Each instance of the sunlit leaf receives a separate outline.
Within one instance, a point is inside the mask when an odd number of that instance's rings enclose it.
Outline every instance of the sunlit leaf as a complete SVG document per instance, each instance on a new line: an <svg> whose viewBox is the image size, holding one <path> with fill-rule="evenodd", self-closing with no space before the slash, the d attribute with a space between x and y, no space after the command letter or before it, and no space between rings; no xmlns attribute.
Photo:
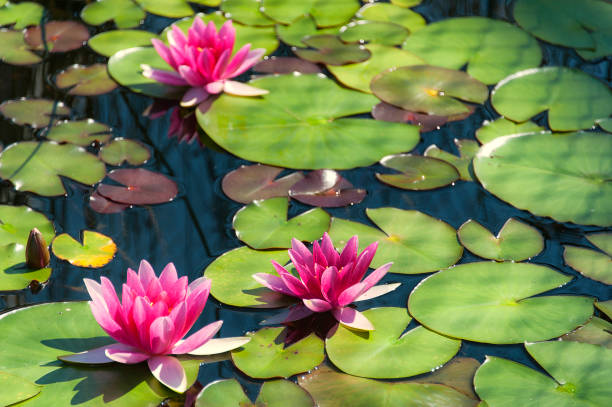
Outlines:
<svg viewBox="0 0 612 407"><path fill-rule="evenodd" d="M117 27L121 29L138 26L144 19L146 15L145 11L133 1L117 0L97 0L96 2L90 3L83 8L81 12L81 17L87 24L94 25L100 25L109 21L114 21Z"/></svg>
<svg viewBox="0 0 612 407"><path fill-rule="evenodd" d="M359 8L359 2L356 0L335 0L331 2L327 0L304 0L297 2L288 2L285 0L262 0L262 12L277 22L284 24L289 24L302 15L311 14L319 27L329 27L341 25L349 20Z"/></svg>
<svg viewBox="0 0 612 407"><path fill-rule="evenodd" d="M375 2L364 5L358 12L357 17L368 20L390 22L403 26L412 32L415 32L426 25L425 19L417 13L413 11L393 4L378 2Z"/></svg>
<svg viewBox="0 0 612 407"><path fill-rule="evenodd" d="M96 64L88 66L73 65L57 74L55 82L59 89L69 89L68 93L72 95L89 96L99 95L110 92L118 86L116 82L109 77L106 64Z"/></svg>
<svg viewBox="0 0 612 407"><path fill-rule="evenodd" d="M58 123L47 132L47 139L62 143L69 143L85 147L91 145L94 141L102 144L106 143L111 137L110 131L110 127L102 123L97 122L92 119L87 119L78 121L71 121L65 120Z"/></svg>
<svg viewBox="0 0 612 407"><path fill-rule="evenodd" d="M410 32L405 28L399 25L390 22L362 20L358 20L345 25L340 30L340 37L344 42L377 43L385 45L397 45L402 43Z"/></svg>
<svg viewBox="0 0 612 407"><path fill-rule="evenodd" d="M322 34L304 37L301 42L312 49L296 48L293 49L294 53L299 57L308 61L318 63L323 63L329 65L343 65L349 63L355 63L367 60L371 54L366 48L358 44L346 44L341 41L338 36L329 34Z"/></svg>
<svg viewBox="0 0 612 407"><path fill-rule="evenodd" d="M21 32L4 29L0 29L0 60L5 63L15 65L30 65L38 63L42 60L39 56L29 50L29 46L25 42L23 33Z"/></svg>
<svg viewBox="0 0 612 407"><path fill-rule="evenodd" d="M459 174L457 170L454 166L440 159L408 154L397 154L383 157L380 162L382 166L396 170L401 172L401 174L376 174L377 179L387 184L400 188L410 190L428 190L442 187L450 184L459 179Z"/></svg>
<svg viewBox="0 0 612 407"><path fill-rule="evenodd" d="M221 11L223 11L228 19L247 25L260 26L272 26L276 23L271 19L261 13L260 9L262 5L260 0L223 0L221 3Z"/></svg>
<svg viewBox="0 0 612 407"><path fill-rule="evenodd" d="M117 246L111 238L95 231L84 230L82 233L82 244L66 233L57 236L53 242L52 249L55 256L72 264L79 267L98 268L102 267L109 263L113 258L117 250Z"/></svg>
<svg viewBox="0 0 612 407"><path fill-rule="evenodd" d="M545 128L536 124L536 123L529 121L521 123L516 123L503 117L490 121L485 120L482 126L476 131L475 136L482 145L489 142L496 138L508 135L516 134L533 133L546 130Z"/></svg>
<svg viewBox="0 0 612 407"><path fill-rule="evenodd" d="M37 228L47 243L50 243L55 234L53 223L44 215L26 206L20 206L0 205L0 245L6 245L12 243L16 243L25 247L31 230Z"/></svg>
<svg viewBox="0 0 612 407"><path fill-rule="evenodd" d="M99 155L102 160L108 164L116 166L120 165L125 162L129 163L131 165L141 165L148 161L151 155L149 150L145 145L138 141L124 138L115 138L110 143L103 146L100 150Z"/></svg>
<svg viewBox="0 0 612 407"><path fill-rule="evenodd" d="M40 24L44 11L44 7L36 2L23 2L16 4L8 2L0 9L0 26L9 25L13 25L14 30L19 30L29 26Z"/></svg>
<svg viewBox="0 0 612 407"><path fill-rule="evenodd" d="M0 372L0 386L3 390L0 394L0 405L5 406L12 405L18 402L28 399L37 395L41 390L41 386L15 375L9 374L4 372Z"/></svg>
<svg viewBox="0 0 612 407"><path fill-rule="evenodd" d="M34 270L27 267L25 263L25 247L17 243L11 243L7 245L0 246L0 292L5 291L13 291L22 290L29 287L31 282L44 283L48 280L52 272L52 268L45 268Z"/></svg>
<svg viewBox="0 0 612 407"><path fill-rule="evenodd" d="M4 101L0 106L0 112L7 118L11 119L13 123L20 125L29 125L35 128L48 127L52 122L52 117L68 116L72 110L61 102L56 102L46 99L29 99L23 98L20 99Z"/></svg>
<svg viewBox="0 0 612 407"><path fill-rule="evenodd" d="M479 148L478 143L472 140L464 139L454 139L454 143L459 151L459 156L454 155L442 150L435 145L431 145L424 151L423 155L426 157L433 157L444 161L454 166L460 175L460 179L467 181L472 181L472 179L469 168L473 159Z"/></svg>
<svg viewBox="0 0 612 407"><path fill-rule="evenodd" d="M88 45L91 49L100 54L109 57L121 50L136 47L152 46L151 39L159 37L157 35L148 31L140 30L113 30L100 33L90 38L88 42Z"/></svg>
<svg viewBox="0 0 612 407"><path fill-rule="evenodd" d="M198 395L196 400L195 407L241 407L250 406L283 407L287 405L289 399L292 407L313 407L313 400L308 393L291 381L285 380L277 380L264 382L254 405L251 402L236 379L225 379L216 381L208 384Z"/></svg>

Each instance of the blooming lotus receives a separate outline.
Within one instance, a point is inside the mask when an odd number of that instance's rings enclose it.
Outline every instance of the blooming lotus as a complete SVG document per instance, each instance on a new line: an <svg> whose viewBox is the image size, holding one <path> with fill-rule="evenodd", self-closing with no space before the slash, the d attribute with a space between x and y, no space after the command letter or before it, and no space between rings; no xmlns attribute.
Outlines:
<svg viewBox="0 0 612 407"><path fill-rule="evenodd" d="M330 311L336 320L344 325L361 330L374 330L373 326L365 316L356 310L347 306L351 303L374 298L396 289L400 284L376 285L389 269L393 263L388 263L376 269L364 279L363 278L376 252L378 243L371 244L358 255L358 237L354 236L349 240L340 254L336 251L329 236L325 233L320 244L314 241L312 254L301 241L292 239L292 248L288 252L293 265L297 271L299 279L277 262L271 261L278 275L264 273L256 273L252 277L266 287L274 291L301 299L302 303L292 308L286 315L282 315L282 321L287 322L301 319L313 313Z"/></svg>
<svg viewBox="0 0 612 407"><path fill-rule="evenodd" d="M179 27L173 24L168 36L169 47L157 39L152 39L153 46L160 56L172 67L173 71L154 69L147 65L142 65L143 75L156 81L173 86L189 86L190 88L184 95L181 101L181 105L187 107L198 105L210 96L224 92L235 95L244 96L254 96L266 94L268 91L250 86L240 82L228 80L245 72L255 64L265 53L265 49L250 50L250 44L246 44L232 56L235 40L235 31L231 20L226 21L218 32L213 22L205 24L200 17L196 16L186 36Z"/></svg>
<svg viewBox="0 0 612 407"><path fill-rule="evenodd" d="M144 260L140 263L138 274L133 269L128 269L127 280L122 289L121 303L109 278L101 277L101 284L89 279L83 279L91 297L90 306L94 317L103 330L118 342L77 354L61 356L60 359L67 362L91 364L117 362L127 364L133 364L147 361L149 369L156 378L168 387L178 392L184 392L188 386L186 374L179 360L172 355L188 354L193 355L207 355L225 352L238 347L249 341L248 337L217 339L211 339L220 329L223 321L217 321L207 325L183 340L202 312L210 291L211 281L202 277L195 280L188 285L187 277L178 278L176 270L172 263L168 264L158 278L149 263Z"/></svg>

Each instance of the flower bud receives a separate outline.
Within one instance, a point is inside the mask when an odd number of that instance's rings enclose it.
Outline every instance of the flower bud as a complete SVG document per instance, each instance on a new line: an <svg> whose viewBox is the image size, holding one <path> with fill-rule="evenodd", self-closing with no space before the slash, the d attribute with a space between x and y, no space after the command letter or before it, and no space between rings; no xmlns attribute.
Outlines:
<svg viewBox="0 0 612 407"><path fill-rule="evenodd" d="M31 269L40 269L45 267L49 264L50 256L47 245L40 231L36 227L30 231L27 243L25 253L27 267Z"/></svg>

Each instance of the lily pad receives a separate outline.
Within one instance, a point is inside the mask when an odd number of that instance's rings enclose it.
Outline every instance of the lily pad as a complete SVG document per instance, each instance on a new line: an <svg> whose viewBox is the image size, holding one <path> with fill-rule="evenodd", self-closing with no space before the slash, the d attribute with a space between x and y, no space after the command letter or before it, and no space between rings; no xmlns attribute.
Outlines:
<svg viewBox="0 0 612 407"><path fill-rule="evenodd" d="M249 160L289 168L327 169L345 169L372 164L385 155L410 150L417 144L419 138L417 128L402 124L363 119L341 118L350 115L369 112L377 99L369 95L341 88L332 80L316 75L281 75L261 78L250 82L253 86L269 90L269 94L259 98L246 98L222 94L205 115L197 111L198 122L207 134L218 144L232 153ZM303 96L307 92L310 96L309 103L304 105Z"/></svg>
<svg viewBox="0 0 612 407"><path fill-rule="evenodd" d="M371 54L364 46L357 44L346 44L340 40L338 36L330 34L321 34L304 37L301 42L314 49L292 48L293 52L299 57L308 61L318 63L323 63L329 65L343 65L349 63L355 63L367 60Z"/></svg>
<svg viewBox="0 0 612 407"><path fill-rule="evenodd" d="M338 34L338 28L336 27L318 29L318 28L314 19L311 15L307 14L298 17L288 25L277 24L275 28L278 38L285 43L291 46L302 47L306 44L302 43L302 38L309 36L320 34L330 34L334 35Z"/></svg>
<svg viewBox="0 0 612 407"><path fill-rule="evenodd" d="M0 386L3 390L0 396L0 405L5 406L12 405L18 402L34 397L41 391L41 387L33 383L18 376L12 375L4 372L0 372Z"/></svg>
<svg viewBox="0 0 612 407"><path fill-rule="evenodd" d="M98 193L106 198L119 203L135 205L147 205L163 203L171 201L175 198L178 193L178 188L175 182L164 175L141 168L135 168L133 169L118 169L111 171L108 175L109 178L123 185L119 186L106 184L100 184L97 189Z"/></svg>
<svg viewBox="0 0 612 407"><path fill-rule="evenodd" d="M53 196L64 195L66 191L62 183L60 176L69 178L86 185L92 185L98 182L104 177L106 170L104 164L93 155L87 152L81 147L67 144L61 145L54 142L36 142L31 141L15 143L9 146L0 154L0 177L10 180L18 191L28 191L45 196Z"/></svg>
<svg viewBox="0 0 612 407"><path fill-rule="evenodd" d="M286 74L296 72L305 74L320 73L322 72L318 65L295 57L273 57L266 57L266 58L252 67L254 71L263 73L282 74Z"/></svg>
<svg viewBox="0 0 612 407"><path fill-rule="evenodd" d="M288 2L285 0L262 0L262 12L277 22L284 24L289 24L301 15L308 14L312 15L319 27L331 27L340 25L348 21L359 9L359 2L356 0L335 0L331 2L327 0L303 0L299 2Z"/></svg>
<svg viewBox="0 0 612 407"><path fill-rule="evenodd" d="M496 237L475 220L471 219L464 223L458 230L458 236L463 246L473 253L483 258L501 261L520 261L528 259L536 255L542 251L544 247L544 240L540 232L535 228L519 221L513 218L509 218L504 224Z"/></svg>
<svg viewBox="0 0 612 407"><path fill-rule="evenodd" d="M23 33L21 32L4 29L0 29L0 61L8 64L17 65L30 65L38 63L42 60L38 55L30 51L29 47L25 42Z"/></svg>
<svg viewBox="0 0 612 407"><path fill-rule="evenodd" d="M100 25L109 21L114 21L117 27L121 29L136 27L143 21L146 16L146 12L134 2L122 0L97 0L96 2L90 3L83 8L81 12L81 17L87 24L94 25Z"/></svg>
<svg viewBox="0 0 612 407"><path fill-rule="evenodd" d="M257 26L272 26L275 24L274 20L269 18L260 11L262 4L261 0L222 0L220 8L225 14L226 17L233 20L246 25Z"/></svg>
<svg viewBox="0 0 612 407"><path fill-rule="evenodd" d="M25 263L25 247L17 243L11 243L7 245L0 246L0 292L5 291L16 291L28 288L33 280L39 283L43 283L48 280L52 272L52 268L45 268L34 270L27 267Z"/></svg>
<svg viewBox="0 0 612 407"><path fill-rule="evenodd" d="M323 341L313 333L286 348L284 338L287 332L285 328L277 327L275 328L265 328L253 333L246 333L252 339L242 347L231 352L232 361L237 368L250 377L261 379L279 377L287 377L310 370L321 363L325 357Z"/></svg>
<svg viewBox="0 0 612 407"><path fill-rule="evenodd" d="M446 122L462 120L471 115L475 111L474 106L467 106L469 111L456 115L444 116L423 114L421 113L405 110L387 103L381 102L373 107L372 112L372 116L377 120L388 121L393 122L414 124L420 126L420 132L427 132L440 129Z"/></svg>
<svg viewBox="0 0 612 407"><path fill-rule="evenodd" d="M110 92L117 87L117 83L108 76L106 64L96 64L88 66L73 65L57 74L55 82L59 89L65 89L70 88L68 93L72 95L89 96L99 95Z"/></svg>
<svg viewBox="0 0 612 407"><path fill-rule="evenodd" d="M448 116L469 112L469 108L462 101L477 103L482 103L488 98L488 91L487 86L463 72L444 68L425 65L418 65L388 70L378 75L372 80L370 87L373 93L383 101L400 107L406 110L421 112L433 115L441 115Z"/></svg>
<svg viewBox="0 0 612 407"><path fill-rule="evenodd" d="M31 230L37 228L41 233L46 242L51 242L55 234L53 223L44 215L26 206L18 206L0 205L0 245L6 245L12 243L16 243L25 247Z"/></svg>
<svg viewBox="0 0 612 407"><path fill-rule="evenodd" d="M612 397L612 390L609 367L612 363L612 350L600 346L582 343L565 341L553 341L538 343L529 343L524 346L529 353L544 369L550 376L545 375L518 363L501 358L489 356L476 373L474 384L478 395L491 406L507 407L521 405L535 405L543 407L589 407L606 405Z"/></svg>
<svg viewBox="0 0 612 407"><path fill-rule="evenodd" d="M345 25L340 30L340 37L344 42L376 43L386 45L397 45L402 44L410 32L402 26L393 23L381 21L358 20Z"/></svg>
<svg viewBox="0 0 612 407"><path fill-rule="evenodd" d="M244 207L237 212L233 221L233 226L239 239L255 249L282 248L290 248L292 238L309 242L318 239L329 229L330 215L320 208L315 208L287 220L288 198L280 197L254 202Z"/></svg>
<svg viewBox="0 0 612 407"><path fill-rule="evenodd" d="M411 381L422 383L432 383L445 385L453 388L473 399L478 401L478 396L474 393L473 384L473 378L476 371L481 364L475 359L467 357L455 357L440 368L426 375L411 379Z"/></svg>
<svg viewBox="0 0 612 407"><path fill-rule="evenodd" d="M524 31L508 22L481 17L457 17L430 24L409 36L403 44L403 48L423 58L427 64L453 69L460 69L467 64L467 73L471 76L486 84L493 84L513 73L524 69L537 67L543 58L537 41Z"/></svg>
<svg viewBox="0 0 612 407"><path fill-rule="evenodd" d="M121 212L129 207L129 205L125 204L118 203L107 198L101 195L95 190L91 195L89 201L90 206L94 211L105 214L110 213L117 213Z"/></svg>
<svg viewBox="0 0 612 407"><path fill-rule="evenodd" d="M413 7L420 4L423 0L391 0L391 3L398 6L408 8Z"/></svg>
<svg viewBox="0 0 612 407"><path fill-rule="evenodd" d="M419 65L424 64L423 60L413 54L394 47L378 44L369 44L365 48L371 52L371 57L363 62L339 66L329 65L327 67L332 74L343 84L351 88L359 90L366 93L371 93L370 87L370 83L373 78L380 73L391 68L400 66Z"/></svg>
<svg viewBox="0 0 612 407"><path fill-rule="evenodd" d="M608 232L602 232L600 233L591 233L584 236L594 245L612 257L612 233Z"/></svg>
<svg viewBox="0 0 612 407"><path fill-rule="evenodd" d="M413 33L426 26L426 20L419 14L411 10L393 4L378 2L365 4L357 13L357 17L367 20L390 22L403 26Z"/></svg>
<svg viewBox="0 0 612 407"><path fill-rule="evenodd" d="M277 380L264 382L257 398L253 404L236 379L227 379L225 380L219 380L208 384L198 395L196 400L195 407L248 407L252 406L283 407L287 405L288 400L291 400L291 406L300 407L313 407L314 403L309 394L304 390L291 381L285 380Z"/></svg>
<svg viewBox="0 0 612 407"><path fill-rule="evenodd" d="M35 128L40 128L49 126L52 122L52 117L63 116L68 116L71 110L61 102L56 102L46 99L29 99L23 98L20 99L4 101L0 106L0 112L14 123L20 125L29 125Z"/></svg>
<svg viewBox="0 0 612 407"><path fill-rule="evenodd" d="M547 130L544 127L540 126L533 122L529 121L521 123L516 123L503 117L500 117L492 121L485 120L482 126L476 131L475 135L481 144L485 144L499 137L515 134L534 133Z"/></svg>
<svg viewBox="0 0 612 407"><path fill-rule="evenodd" d="M564 260L569 266L578 271L585 276L594 280L602 282L609 285L612 284L612 246L612 233L598 233L587 236L591 242L604 252L600 252L581 247L569 246L564 246Z"/></svg>
<svg viewBox="0 0 612 407"><path fill-rule="evenodd" d="M612 300L607 300L609 301L596 301L595 303L595 307L601 311L603 313L610 319L612 319Z"/></svg>
<svg viewBox="0 0 612 407"><path fill-rule="evenodd" d="M295 183L288 192L292 198L309 205L321 207L338 207L357 204L361 202L366 196L366 190L353 188L352 184L338 173L332 170L317 170L309 173L301 180Z"/></svg>
<svg viewBox="0 0 612 407"><path fill-rule="evenodd" d="M397 154L383 157L380 162L382 166L400 171L402 174L386 174L376 173L377 179L387 184L400 188L410 190L428 190L442 187L450 184L459 179L459 174L456 168L452 165L440 159L409 154Z"/></svg>
<svg viewBox="0 0 612 407"><path fill-rule="evenodd" d="M225 175L221 184L223 192L230 198L235 201L242 203L249 203L255 200L267 199L275 197L279 197L288 196L289 190L291 186L303 178L302 172L294 172L275 180L275 179L284 169L258 164L247 166L242 166Z"/></svg>
<svg viewBox="0 0 612 407"><path fill-rule="evenodd" d="M612 112L612 92L608 86L580 70L564 67L544 67L521 71L507 77L496 85L491 94L491 102L496 111L506 118L519 122L525 121L539 113L548 110L548 122L551 129L557 131L567 131L591 128L597 119L608 117Z"/></svg>
<svg viewBox="0 0 612 407"><path fill-rule="evenodd" d="M150 13L171 18L180 18L189 16L194 14L193 10L189 5L187 0L135 0L137 4Z"/></svg>
<svg viewBox="0 0 612 407"><path fill-rule="evenodd" d="M460 179L466 181L472 181L472 179L469 168L472 162L472 160L479 148L478 143L472 140L464 139L454 139L454 144L456 145L459 152L459 157L442 150L434 144L427 147L423 154L426 157L436 158L444 161L454 166L460 175Z"/></svg>
<svg viewBox="0 0 612 407"><path fill-rule="evenodd" d="M211 295L220 302L237 307L264 308L275 308L287 306L293 302L291 298L262 286L253 279L252 275L256 273L264 273L275 274L271 261L276 261L281 264L286 264L289 258L286 250L279 250L257 251L245 246L227 252L215 259L204 271L204 276L212 281Z"/></svg>
<svg viewBox="0 0 612 407"><path fill-rule="evenodd" d="M66 260L71 264L79 267L98 268L102 267L109 263L113 258L117 250L117 246L111 238L95 231L84 230L82 233L82 244L66 233L57 236L53 242L52 249L55 256L62 260Z"/></svg>
<svg viewBox="0 0 612 407"><path fill-rule="evenodd" d="M589 297L564 295L560 296L533 296L564 285L573 278L546 267L525 263L502 262L476 262L460 265L437 273L425 279L414 289L409 298L408 304L411 315L428 328L448 336L486 343L505 344L544 340L557 337L574 329L588 320L592 314L593 299Z"/></svg>
<svg viewBox="0 0 612 407"><path fill-rule="evenodd" d="M48 51L54 53L65 52L80 48L86 43L89 38L89 32L86 26L76 21L51 21L45 24L45 39L42 38L42 31L40 26L32 27L26 30L25 35L25 39L32 49L41 50L45 50L45 41Z"/></svg>
<svg viewBox="0 0 612 407"><path fill-rule="evenodd" d="M343 247L352 235L358 235L360 250L377 240L379 244L376 254L373 259L371 267L377 268L389 262L394 262L390 273L409 274L426 273L442 269L454 265L461 257L463 250L457 241L455 229L446 223L418 211L393 208L384 208L372 209L368 208L365 213L381 230L360 223L333 217L329 233L337 247Z"/></svg>
<svg viewBox="0 0 612 407"><path fill-rule="evenodd" d="M516 135L498 138L482 147L474 159L473 164L475 174L483 186L491 193L521 209L525 209L539 216L549 216L558 221L605 226L612 226L612 208L609 204L612 200L612 162L609 158L609 153L612 149L612 138L606 133L586 132L584 133Z"/></svg>
<svg viewBox="0 0 612 407"><path fill-rule="evenodd" d="M110 143L103 146L100 150L99 155L102 160L108 164L116 166L120 165L125 162L129 163L131 165L141 165L148 161L151 155L149 149L141 142L134 140L122 138L115 138Z"/></svg>
<svg viewBox="0 0 612 407"><path fill-rule="evenodd" d="M594 317L584 325L572 332L564 335L559 338L560 340L587 343L603 346L609 349L612 349L612 324L600 318Z"/></svg>
<svg viewBox="0 0 612 407"><path fill-rule="evenodd" d="M111 137L111 131L110 127L102 123L97 122L92 119L87 119L78 121L70 121L66 120L58 123L49 130L47 134L47 139L62 143L69 143L84 147L88 146L95 142L102 144L106 143Z"/></svg>
<svg viewBox="0 0 612 407"><path fill-rule="evenodd" d="M607 132L610 133L612 133L612 118L603 118L605 119L600 119L596 120L597 125L602 129Z"/></svg>
<svg viewBox="0 0 612 407"><path fill-rule="evenodd" d="M341 370L351 375L372 378L399 378L413 376L431 371L449 361L458 351L461 345L461 341L437 334L421 326L405 331L411 319L406 308L374 308L363 312L364 316L368 318L376 329L368 332L359 332L348 328L340 324L335 332L326 339L326 349L329 359Z"/></svg>
<svg viewBox="0 0 612 407"><path fill-rule="evenodd" d="M32 2L22 2L17 4L6 2L0 10L0 26L13 25L14 30L20 30L28 26L37 25L41 23L44 11L44 7L38 3Z"/></svg>
<svg viewBox="0 0 612 407"><path fill-rule="evenodd" d="M151 39L159 37L156 34L142 30L113 30L100 33L89 39L88 45L91 49L99 54L109 57L121 50L136 47L152 46Z"/></svg>
<svg viewBox="0 0 612 407"><path fill-rule="evenodd" d="M475 407L477 402L461 393L447 386L436 384L425 384L403 381L387 382L357 377L337 372L326 366L322 366L305 375L298 376L298 384L309 392L319 407L343 407L347 406L356 407L389 406L431 407Z"/></svg>

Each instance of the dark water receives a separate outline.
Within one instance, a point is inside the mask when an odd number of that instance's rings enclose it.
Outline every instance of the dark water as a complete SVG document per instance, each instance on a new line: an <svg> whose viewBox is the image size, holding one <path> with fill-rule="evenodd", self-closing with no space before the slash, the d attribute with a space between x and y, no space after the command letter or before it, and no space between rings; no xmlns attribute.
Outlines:
<svg viewBox="0 0 612 407"><path fill-rule="evenodd" d="M151 100L121 88L100 97L72 97L54 89L51 79L54 74L73 63L90 64L107 60L85 48L80 50L52 56L44 64L24 68L0 64L1 77L0 96L1 101L25 96L50 98L62 101L73 108L72 119L90 118L112 126L114 135L143 141L154 150L153 158L143 167L168 174L179 184L180 194L174 201L166 204L133 208L118 214L102 215L91 210L87 202L92 189L65 179L68 197L44 198L26 193L15 193L7 183L0 184L0 204L25 204L45 213L54 223L58 234L66 232L77 238L82 229L96 230L111 237L119 248L116 258L102 269L82 269L57 260L52 263L53 275L47 287L37 294L26 293L26 304L53 301L89 299L81 279L107 276L118 286L124 281L127 267L137 268L140 259L147 259L159 272L167 262L174 262L179 272L192 280L200 276L207 265L224 252L241 245L232 229L232 217L242 205L228 199L220 189L221 178L228 172L247 162L228 154L200 148L197 144L188 145L166 137L168 117L152 120L143 117L142 113ZM495 198L476 183L459 181L455 185L428 192L410 192L386 186L376 180L374 174L383 168L377 165L341 172L357 187L367 189L368 195L360 205L328 210L332 215L371 224L365 215L364 208L393 207L418 210L447 222L456 228L471 217L495 233L511 216L539 228L546 240L545 250L530 261L550 266L577 278L554 293L590 295L604 301L612 298L612 287L584 278L563 263L563 244L590 245L583 237L584 232L600 229L560 223L519 210ZM453 16L478 15L511 21L510 1L471 1L425 0L416 10L430 22ZM474 132L484 121L498 116L487 103L465 120L448 124L439 130L422 134L422 139L415 151L420 153L431 144L457 154L453 138L474 139ZM211 298L199 322L224 319L221 336L236 336L258 328L258 322L275 312L231 308L218 303ZM589 63L580 59L573 50L541 43L545 65L562 65L576 67L610 84L612 71L610 59ZM536 368L522 345L501 346L464 341L459 355L474 357L482 361L485 355L502 356ZM409 294L416 284L427 275L404 275L388 274L383 282L402 282L401 287L392 294L359 305L363 309L378 306L405 306ZM239 377L244 384L254 383L235 370L229 362L201 367L200 380L204 385L218 378ZM54 19L76 18L83 5L82 1L42 1ZM36 132L0 119L0 139L5 146L15 141L36 137ZM144 23L147 30L158 32L173 20L149 15ZM289 216L293 216L310 208L292 200ZM465 252L460 263L478 261L477 257ZM90 28L92 34L113 28L109 25ZM276 54L285 55L290 51L282 47ZM544 125L546 117L542 115L535 120ZM254 386L247 386L252 393Z"/></svg>

